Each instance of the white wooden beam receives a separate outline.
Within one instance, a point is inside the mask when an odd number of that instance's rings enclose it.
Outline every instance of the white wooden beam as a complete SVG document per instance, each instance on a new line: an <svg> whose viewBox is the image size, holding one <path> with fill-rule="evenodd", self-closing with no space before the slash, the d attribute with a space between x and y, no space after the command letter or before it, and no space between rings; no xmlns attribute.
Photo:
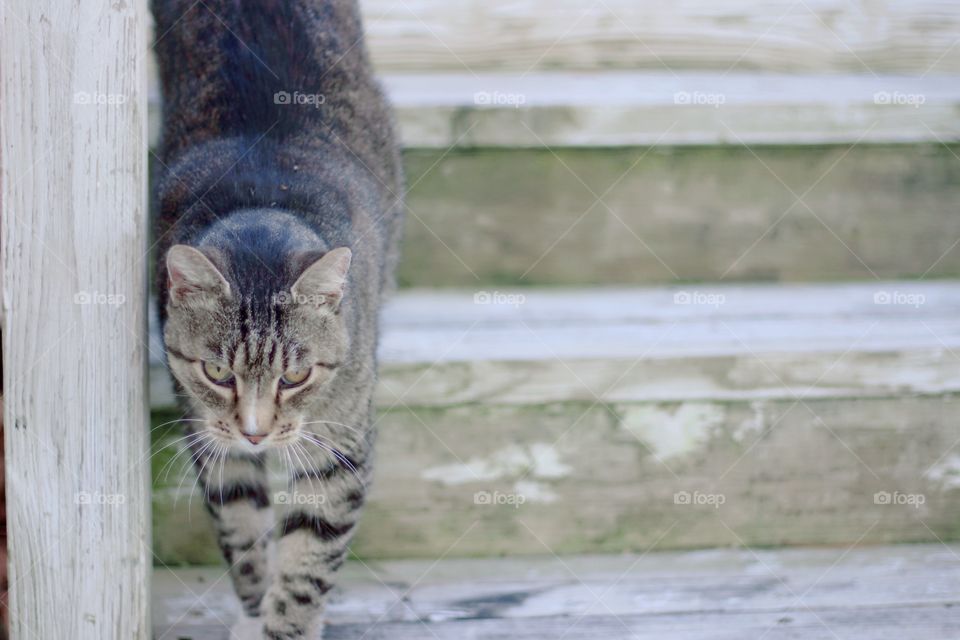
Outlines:
<svg viewBox="0 0 960 640"><path fill-rule="evenodd" d="M888 0L884 2L850 2L846 0L722 0L690 0L682 2L658 2L651 0L552 0L406 0L363 0L364 19L373 59L378 69L390 71L433 70L526 72L552 70L644 69L678 73L685 70L752 71L791 73L939 74L960 72L960 49L954 46L960 26L960 5L950 0Z"/></svg>
<svg viewBox="0 0 960 640"><path fill-rule="evenodd" d="M145 379L146 237L146 8L143 0L104 3L75 0L9 0L0 5L0 109L2 237L7 500L11 574L11 634L12 638L136 639L149 637L148 582L151 569Z"/></svg>

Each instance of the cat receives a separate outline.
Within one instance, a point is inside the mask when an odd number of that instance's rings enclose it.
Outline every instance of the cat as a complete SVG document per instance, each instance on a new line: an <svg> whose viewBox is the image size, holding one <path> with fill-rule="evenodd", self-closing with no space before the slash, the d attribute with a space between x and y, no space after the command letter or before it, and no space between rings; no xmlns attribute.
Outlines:
<svg viewBox="0 0 960 640"><path fill-rule="evenodd" d="M167 362L186 414L187 441L224 558L245 614L256 619L260 636L274 640L319 636L325 599L345 558L367 494L373 466L373 407L379 310L393 285L403 216L403 177L391 110L372 73L357 0L153 0L157 53L164 101L162 139L155 169L157 289ZM288 493L272 500L264 471L267 455L278 455L290 470Z"/></svg>

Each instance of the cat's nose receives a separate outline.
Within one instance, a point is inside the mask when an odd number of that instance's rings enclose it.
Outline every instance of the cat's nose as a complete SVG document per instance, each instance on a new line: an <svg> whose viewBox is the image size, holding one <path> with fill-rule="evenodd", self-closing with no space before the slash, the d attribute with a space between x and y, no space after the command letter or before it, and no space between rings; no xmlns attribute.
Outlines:
<svg viewBox="0 0 960 640"><path fill-rule="evenodd" d="M254 435L244 434L244 437L252 444L256 445L263 441L266 436L262 435Z"/></svg>

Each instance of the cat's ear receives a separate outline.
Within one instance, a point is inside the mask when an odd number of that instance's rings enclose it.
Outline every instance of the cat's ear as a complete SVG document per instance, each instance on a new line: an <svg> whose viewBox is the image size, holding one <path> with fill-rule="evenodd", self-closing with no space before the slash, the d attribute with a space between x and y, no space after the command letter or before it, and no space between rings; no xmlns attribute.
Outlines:
<svg viewBox="0 0 960 640"><path fill-rule="evenodd" d="M168 277L168 288L170 300L173 304L196 303L206 303L223 298L228 298L230 294L230 286L222 274L206 255L189 245L174 245L168 251L166 258Z"/></svg>
<svg viewBox="0 0 960 640"><path fill-rule="evenodd" d="M346 247L339 247L328 252L307 267L291 288L294 300L302 301L317 307L327 307L335 310L342 298L352 257L352 251Z"/></svg>

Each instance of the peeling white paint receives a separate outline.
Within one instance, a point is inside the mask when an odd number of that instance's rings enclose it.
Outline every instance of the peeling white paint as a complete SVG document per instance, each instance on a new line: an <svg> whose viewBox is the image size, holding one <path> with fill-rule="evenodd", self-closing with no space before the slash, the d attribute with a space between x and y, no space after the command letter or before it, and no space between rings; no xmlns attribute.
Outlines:
<svg viewBox="0 0 960 640"><path fill-rule="evenodd" d="M960 455L954 454L947 457L929 469L924 475L933 482L940 484L943 489L953 489L960 488Z"/></svg>
<svg viewBox="0 0 960 640"><path fill-rule="evenodd" d="M739 423L734 429L731 435L734 440L738 442L742 442L748 438L752 439L755 434L762 433L765 425L765 411L766 403L762 401L754 401L750 403L753 414L750 418Z"/></svg>
<svg viewBox="0 0 960 640"><path fill-rule="evenodd" d="M524 475L534 478L560 478L568 475L573 471L571 467L563 463L558 452L550 443L534 443L528 446L511 445L483 458L473 458L466 462L428 468L421 473L421 477L427 480L438 481L448 486L476 482L483 482Z"/></svg>
<svg viewBox="0 0 960 640"><path fill-rule="evenodd" d="M550 504L556 502L558 498L556 494L550 490L547 486L539 482L528 480L523 480L515 483L513 489L515 494L524 498L526 502L537 502L546 504Z"/></svg>
<svg viewBox="0 0 960 640"><path fill-rule="evenodd" d="M553 445L545 443L533 443L530 448L530 453L533 459L533 471L532 476L542 478L559 478L567 475L573 470L569 466L563 463L560 458L558 452Z"/></svg>
<svg viewBox="0 0 960 640"><path fill-rule="evenodd" d="M670 458L690 453L702 446L708 441L716 429L723 424L726 416L726 409L724 405L713 403L691 403L682 404L674 409L665 409L655 405L644 405L625 408L622 414L622 426L646 444L654 455L662 459Z"/></svg>

